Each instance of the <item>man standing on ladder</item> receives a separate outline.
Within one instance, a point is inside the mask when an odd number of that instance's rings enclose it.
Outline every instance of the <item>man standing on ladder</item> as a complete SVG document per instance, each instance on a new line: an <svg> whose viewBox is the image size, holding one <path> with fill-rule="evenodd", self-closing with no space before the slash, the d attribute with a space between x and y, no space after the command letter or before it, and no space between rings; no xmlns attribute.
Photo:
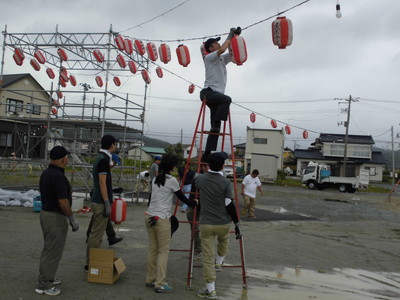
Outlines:
<svg viewBox="0 0 400 300"><path fill-rule="evenodd" d="M229 46L232 38L235 34L239 35L241 31L240 27L236 28L231 28L227 38L221 46L219 43L220 37L208 39L204 45L205 49L209 54L206 55L204 59L205 69L205 83L203 88L200 93L200 100L206 100L206 104L210 109L211 124L210 135L208 135L204 156L210 156L211 151L216 150L218 142L218 134L220 131L221 121L226 121L228 116L230 103L232 101L230 97L224 94L227 81L227 73L226 66L231 60L229 53L224 53Z"/></svg>

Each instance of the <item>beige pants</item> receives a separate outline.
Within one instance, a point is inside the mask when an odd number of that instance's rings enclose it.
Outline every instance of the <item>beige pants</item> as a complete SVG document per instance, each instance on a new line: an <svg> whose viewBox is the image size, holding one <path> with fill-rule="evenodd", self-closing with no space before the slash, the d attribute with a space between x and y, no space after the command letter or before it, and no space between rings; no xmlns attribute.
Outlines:
<svg viewBox="0 0 400 300"><path fill-rule="evenodd" d="M244 207L241 212L241 216L246 216L247 212L250 217L253 217L255 212L255 198L253 198L247 195L244 195Z"/></svg>
<svg viewBox="0 0 400 300"><path fill-rule="evenodd" d="M92 228L88 238L86 257L86 264L88 264L89 260L90 248L99 248L101 247L102 239L106 229L109 217L105 217L103 214L104 210L104 206L105 205L101 204L92 203L91 206L92 211L93 215L93 219Z"/></svg>
<svg viewBox="0 0 400 300"><path fill-rule="evenodd" d="M149 226L149 218L150 218L147 214L145 217L145 222L148 234L149 240L149 246L147 258L147 268L146 283L151 283L155 282L155 288L160 287L166 284L166 276L169 252L170 239L171 235L171 227L169 218L163 219L160 218L154 226Z"/></svg>
<svg viewBox="0 0 400 300"><path fill-rule="evenodd" d="M217 252L219 256L224 256L228 253L229 239L229 233L230 223L222 225L200 225L201 244L202 250L203 277L207 284L208 283L215 282L216 278L215 263L215 243L216 237L218 242L217 247Z"/></svg>

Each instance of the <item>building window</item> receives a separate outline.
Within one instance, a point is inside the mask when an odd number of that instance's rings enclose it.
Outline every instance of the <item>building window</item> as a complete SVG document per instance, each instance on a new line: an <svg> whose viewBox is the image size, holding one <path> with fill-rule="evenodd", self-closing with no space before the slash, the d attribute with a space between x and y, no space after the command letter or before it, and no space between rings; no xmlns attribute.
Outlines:
<svg viewBox="0 0 400 300"><path fill-rule="evenodd" d="M26 113L31 114L40 115L41 111L41 107L39 105L31 103L27 103L26 112Z"/></svg>
<svg viewBox="0 0 400 300"><path fill-rule="evenodd" d="M352 156L355 157L364 157L369 158L370 156L370 146L366 145L354 145L353 147L353 151Z"/></svg>
<svg viewBox="0 0 400 300"><path fill-rule="evenodd" d="M253 140L254 144L267 144L267 138L254 138Z"/></svg>
<svg viewBox="0 0 400 300"><path fill-rule="evenodd" d="M374 167L365 167L366 170L369 170L369 175L371 176L375 176L376 174L376 168Z"/></svg>
<svg viewBox="0 0 400 300"><path fill-rule="evenodd" d="M11 99L7 99L6 112L7 113L18 114L18 113L23 111L23 101L19 100Z"/></svg>
<svg viewBox="0 0 400 300"><path fill-rule="evenodd" d="M12 135L11 133L1 132L0 133L0 146L3 147L11 147L12 145Z"/></svg>
<svg viewBox="0 0 400 300"><path fill-rule="evenodd" d="M330 149L330 155L333 156L344 156L344 145L342 144L331 144Z"/></svg>

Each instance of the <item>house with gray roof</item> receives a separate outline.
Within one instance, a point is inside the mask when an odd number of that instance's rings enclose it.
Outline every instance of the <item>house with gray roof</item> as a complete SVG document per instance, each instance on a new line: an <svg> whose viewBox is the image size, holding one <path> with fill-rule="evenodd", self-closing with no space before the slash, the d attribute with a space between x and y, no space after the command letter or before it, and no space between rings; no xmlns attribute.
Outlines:
<svg viewBox="0 0 400 300"><path fill-rule="evenodd" d="M339 134L321 133L319 137L312 143L310 148L306 149L295 149L295 157L297 160L297 175L301 175L302 171L310 161L325 163L331 167L331 172L332 176L341 176L344 172L344 166L345 134ZM375 143L372 136L364 135L348 135L347 144L346 175L352 177L359 173L360 169L365 169L369 170L370 177L370 181L382 181L385 162L382 152L378 151L374 151L372 147Z"/></svg>

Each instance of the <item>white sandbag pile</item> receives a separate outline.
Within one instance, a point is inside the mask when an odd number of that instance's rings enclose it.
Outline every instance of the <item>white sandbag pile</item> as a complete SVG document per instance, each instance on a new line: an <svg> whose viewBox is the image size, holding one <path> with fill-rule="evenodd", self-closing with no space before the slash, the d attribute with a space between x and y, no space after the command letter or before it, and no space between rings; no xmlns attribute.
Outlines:
<svg viewBox="0 0 400 300"><path fill-rule="evenodd" d="M18 191L14 191L4 190L0 188L0 206L10 206L29 207L33 207L33 198L38 195L40 195L39 191L31 190L28 191L23 193Z"/></svg>

